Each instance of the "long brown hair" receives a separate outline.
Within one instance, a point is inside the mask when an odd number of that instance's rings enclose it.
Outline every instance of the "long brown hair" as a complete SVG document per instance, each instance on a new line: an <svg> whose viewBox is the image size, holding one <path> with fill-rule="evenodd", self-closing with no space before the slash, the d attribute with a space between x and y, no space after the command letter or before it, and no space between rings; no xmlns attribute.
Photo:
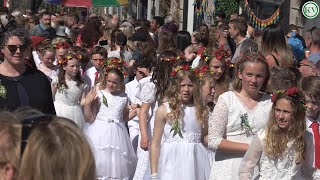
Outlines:
<svg viewBox="0 0 320 180"><path fill-rule="evenodd" d="M266 129L265 148L266 155L275 158L281 158L287 147L287 143L294 140L296 153L296 158L295 163L301 163L305 158L305 148L306 150L305 137L306 126L305 115L305 110L303 105L301 101L302 97L302 93L296 93L295 96L291 96L284 93L278 93L272 107L268 124ZM288 129L287 130L283 130L279 128L275 115L275 110L276 104L280 99L284 99L288 100L293 108L293 112L291 112L291 117L292 119Z"/></svg>

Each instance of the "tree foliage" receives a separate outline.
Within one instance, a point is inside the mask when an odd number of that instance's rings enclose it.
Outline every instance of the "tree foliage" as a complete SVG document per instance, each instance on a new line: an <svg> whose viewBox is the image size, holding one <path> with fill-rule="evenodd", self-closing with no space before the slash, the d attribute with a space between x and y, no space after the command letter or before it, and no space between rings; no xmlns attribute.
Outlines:
<svg viewBox="0 0 320 180"><path fill-rule="evenodd" d="M216 11L220 11L219 10L224 12L225 13L227 18L229 18L230 14L234 12L238 12L239 10L239 4L237 0L216 0L216 8L215 6Z"/></svg>

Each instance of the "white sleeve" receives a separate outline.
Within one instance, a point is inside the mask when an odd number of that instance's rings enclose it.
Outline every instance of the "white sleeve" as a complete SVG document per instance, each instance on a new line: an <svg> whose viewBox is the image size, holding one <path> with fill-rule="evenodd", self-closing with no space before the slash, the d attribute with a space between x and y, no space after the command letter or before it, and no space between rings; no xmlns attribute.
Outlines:
<svg viewBox="0 0 320 180"><path fill-rule="evenodd" d="M260 160L263 149L262 144L259 138L258 134L256 134L251 143L240 165L239 174L239 176L240 180L251 180L253 177L254 173L254 169L259 161Z"/></svg>
<svg viewBox="0 0 320 180"><path fill-rule="evenodd" d="M139 99L142 101L140 102L146 103L150 103L150 104L155 102L156 100L156 89L154 83L148 83L144 85L141 92Z"/></svg>
<svg viewBox="0 0 320 180"><path fill-rule="evenodd" d="M223 138L225 134L227 128L228 120L228 107L225 100L220 96L216 105L212 113L211 112L209 116L208 139L208 143L209 147L215 150L217 149Z"/></svg>

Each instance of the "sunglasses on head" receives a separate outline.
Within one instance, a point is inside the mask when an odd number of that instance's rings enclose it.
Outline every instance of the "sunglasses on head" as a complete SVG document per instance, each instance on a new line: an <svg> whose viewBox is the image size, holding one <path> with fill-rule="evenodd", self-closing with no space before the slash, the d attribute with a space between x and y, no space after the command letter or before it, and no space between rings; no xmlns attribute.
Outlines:
<svg viewBox="0 0 320 180"><path fill-rule="evenodd" d="M29 46L25 45L5 45L11 53L15 53L17 50L19 48L21 52L24 52L27 48Z"/></svg>
<svg viewBox="0 0 320 180"><path fill-rule="evenodd" d="M24 151L28 141L29 136L34 128L41 124L47 124L52 120L52 116L48 115L37 115L39 116L34 116L26 118L21 121L22 127L21 145L21 155L22 155Z"/></svg>
<svg viewBox="0 0 320 180"><path fill-rule="evenodd" d="M297 68L299 68L303 66L307 66L314 70L314 68L310 65L302 63L296 63L295 66Z"/></svg>

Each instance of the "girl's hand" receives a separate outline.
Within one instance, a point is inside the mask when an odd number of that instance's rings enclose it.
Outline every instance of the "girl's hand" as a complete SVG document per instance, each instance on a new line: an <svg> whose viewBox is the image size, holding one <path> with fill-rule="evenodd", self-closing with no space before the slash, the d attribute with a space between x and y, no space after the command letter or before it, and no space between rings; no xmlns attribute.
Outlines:
<svg viewBox="0 0 320 180"><path fill-rule="evenodd" d="M88 93L86 97L86 104L90 104L95 100L98 98L97 92L96 92L95 88L92 88Z"/></svg>
<svg viewBox="0 0 320 180"><path fill-rule="evenodd" d="M148 149L149 145L149 139L147 134L141 134L141 139L140 146L143 150L147 151L149 148Z"/></svg>
<svg viewBox="0 0 320 180"><path fill-rule="evenodd" d="M140 105L138 104L131 104L129 107L130 112L132 110L136 110L134 109L140 108Z"/></svg>

